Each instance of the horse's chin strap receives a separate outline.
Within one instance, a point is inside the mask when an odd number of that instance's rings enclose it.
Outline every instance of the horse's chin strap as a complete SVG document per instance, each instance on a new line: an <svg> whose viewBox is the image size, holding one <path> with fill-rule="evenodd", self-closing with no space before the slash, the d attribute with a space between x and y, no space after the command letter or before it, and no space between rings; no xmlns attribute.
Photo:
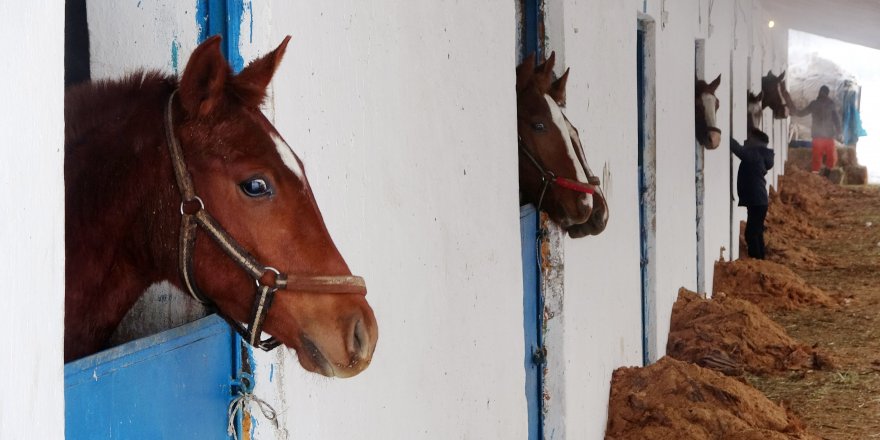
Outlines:
<svg viewBox="0 0 880 440"><path fill-rule="evenodd" d="M595 187L601 185L598 176L588 175L588 183L580 182L576 180L558 176L552 171L545 168L532 153L520 135L518 139L519 150L525 155L541 175L542 183L542 187L536 211L540 211L544 197L550 185L554 185L573 191L591 195L595 193Z"/></svg>
<svg viewBox="0 0 880 440"><path fill-rule="evenodd" d="M260 339L264 322L277 291L285 289L312 293L367 294L364 279L357 276L289 276L272 267L263 265L251 255L233 238L224 229L207 211L201 198L196 195L190 175L186 167L181 147L174 133L173 124L173 101L177 89L169 97L165 111L164 127L176 181L182 197L180 212L182 217L179 246L179 267L183 283L194 299L212 308L231 325L234 330L251 345L267 351L281 344L276 338ZM219 310L211 299L198 288L195 278L193 258L197 227L201 227L225 253L254 280L256 287L255 297L252 307L250 324L246 327ZM270 272L275 276L267 276Z"/></svg>

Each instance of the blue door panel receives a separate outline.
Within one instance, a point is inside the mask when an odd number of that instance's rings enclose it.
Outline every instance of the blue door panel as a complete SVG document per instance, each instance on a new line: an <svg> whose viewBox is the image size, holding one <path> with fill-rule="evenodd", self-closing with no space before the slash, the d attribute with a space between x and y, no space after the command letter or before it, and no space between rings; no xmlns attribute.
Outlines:
<svg viewBox="0 0 880 440"><path fill-rule="evenodd" d="M638 152L637 156L638 172L640 241L640 256L642 339L642 349L643 365L649 365L652 354L649 349L650 345L649 340L653 337L652 330L649 320L650 307L648 271L649 258L648 251L648 216L647 197L648 185L646 174L648 165L646 156L647 140L647 101L647 74L645 62L646 58L646 32L641 21L637 33L637 70Z"/></svg>
<svg viewBox="0 0 880 440"><path fill-rule="evenodd" d="M533 205L522 206L520 211L521 253L523 268L523 315L525 351L524 365L526 374L525 391L527 399L528 413L529 440L539 440L541 436L541 362L535 360L534 353L538 352L541 346L540 321L540 311L542 307L539 286L539 269L537 259L537 236L538 216Z"/></svg>
<svg viewBox="0 0 880 440"><path fill-rule="evenodd" d="M228 439L226 411L231 398L230 384L233 370L233 334L222 318L212 315L198 321L146 338L131 342L65 365L65 400L66 436L67 440L88 439Z"/></svg>

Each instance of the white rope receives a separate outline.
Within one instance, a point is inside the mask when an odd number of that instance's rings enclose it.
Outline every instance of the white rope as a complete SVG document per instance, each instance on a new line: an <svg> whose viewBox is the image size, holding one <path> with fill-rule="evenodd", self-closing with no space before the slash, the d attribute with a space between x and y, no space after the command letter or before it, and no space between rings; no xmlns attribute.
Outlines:
<svg viewBox="0 0 880 440"><path fill-rule="evenodd" d="M279 428L278 423L276 410L270 404L251 393L239 391L238 395L230 402L227 413L228 417L227 433L235 440L239 440L235 426L236 415L240 412L244 418L245 411L252 402L256 403L260 411L266 419L270 421L276 430Z"/></svg>

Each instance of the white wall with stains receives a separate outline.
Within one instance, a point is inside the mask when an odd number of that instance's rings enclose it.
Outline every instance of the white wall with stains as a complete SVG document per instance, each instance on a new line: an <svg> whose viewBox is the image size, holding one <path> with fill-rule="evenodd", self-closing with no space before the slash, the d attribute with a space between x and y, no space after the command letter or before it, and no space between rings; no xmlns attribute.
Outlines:
<svg viewBox="0 0 880 440"><path fill-rule="evenodd" d="M169 73L181 73L190 54L198 44L199 29L196 22L196 2L170 2L159 0L149 1L123 2L108 0L91 0L87 2L90 42L91 76L93 80L119 77L131 73L138 68L158 70Z"/></svg>
<svg viewBox="0 0 880 440"><path fill-rule="evenodd" d="M0 138L0 186L4 187L0 201L0 275L3 285L2 297L4 314L0 322L0 332L4 339L0 362L0 387L4 395L0 402L0 439L58 439L64 436L63 366L62 354L64 289L63 91L64 83L64 3L47 1L10 2L0 2L0 51L4 58L4 66L0 72Z"/></svg>
<svg viewBox="0 0 880 440"><path fill-rule="evenodd" d="M283 364L284 419L291 438L513 439L526 437L526 406L524 390L522 301L516 137L514 2L311 2L294 4L278 0L272 4L272 33L275 41L290 33L293 38L275 80L274 98L277 127L302 158L327 225L353 271L365 276L381 334L372 364L363 374L349 380L325 380L303 372L291 359Z"/></svg>
<svg viewBox="0 0 880 440"><path fill-rule="evenodd" d="M564 41L552 41L551 46L564 54L565 65L557 65L558 72L571 67L567 89L567 116L578 127L586 155L594 172L601 176L610 211L610 218L606 230L598 236L565 241L564 347L564 370L549 373L563 378L564 390L547 390L552 395L564 392L563 406L550 406L545 435L547 439L603 438L610 374L618 366L640 364L642 355L637 157L638 148L636 70L636 34L639 2L614 0L592 1L568 1L554 10L564 12L563 19L549 18L561 23Z"/></svg>

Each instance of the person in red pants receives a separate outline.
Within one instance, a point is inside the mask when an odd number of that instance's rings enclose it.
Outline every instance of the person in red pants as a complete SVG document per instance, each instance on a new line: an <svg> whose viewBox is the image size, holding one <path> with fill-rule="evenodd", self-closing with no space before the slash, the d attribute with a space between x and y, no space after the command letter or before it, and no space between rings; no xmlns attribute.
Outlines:
<svg viewBox="0 0 880 440"><path fill-rule="evenodd" d="M841 132L841 122L833 101L829 96L829 88L824 85L820 88L817 98L803 109L797 110L792 102L787 103L792 107L792 114L801 117L808 115L812 116L811 132L812 138L812 160L811 169L813 173L819 173L824 155L826 168L833 169L837 161L837 156L835 144L835 139Z"/></svg>

